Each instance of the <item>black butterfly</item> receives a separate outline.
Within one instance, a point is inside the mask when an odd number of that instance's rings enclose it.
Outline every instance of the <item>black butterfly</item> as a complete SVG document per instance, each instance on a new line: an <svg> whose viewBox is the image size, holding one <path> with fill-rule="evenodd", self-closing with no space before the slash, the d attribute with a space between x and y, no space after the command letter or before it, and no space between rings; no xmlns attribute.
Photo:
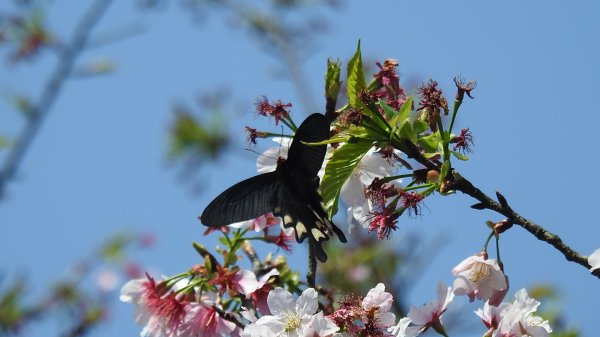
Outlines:
<svg viewBox="0 0 600 337"><path fill-rule="evenodd" d="M320 244L329 239L334 231L341 242L346 242L346 238L341 230L335 226L329 218L321 203L322 199L318 191L319 185L319 178L317 174L321 167L326 153L326 145L310 146L301 142L320 142L329 138L329 123L324 115L316 113L309 116L299 127L294 137L289 151L287 160L279 164L275 171L259 175L245 180L234 185L215 198L206 208L199 219L207 227L219 227L246 220L250 220L271 212L276 216L282 217L285 228L294 227L297 242L302 242L308 236L309 244L314 247L318 259L323 263L328 259Z"/></svg>

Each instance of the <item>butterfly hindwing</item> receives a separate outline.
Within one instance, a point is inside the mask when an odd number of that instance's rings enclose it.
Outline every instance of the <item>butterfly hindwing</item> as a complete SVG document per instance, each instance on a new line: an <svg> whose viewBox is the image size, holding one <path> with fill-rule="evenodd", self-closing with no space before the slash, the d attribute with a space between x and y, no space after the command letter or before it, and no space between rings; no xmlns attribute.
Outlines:
<svg viewBox="0 0 600 337"><path fill-rule="evenodd" d="M274 214L281 217L285 228L294 228L296 240L300 243L308 237L309 245L314 247L317 258L322 262L326 261L327 257L321 245L323 241L327 241L335 232L342 243L347 241L342 231L337 228L327 217L326 213L322 206L320 197L317 191L318 181L318 177L309 177L293 171L291 172L286 172L282 179L282 183L278 192L277 204Z"/></svg>
<svg viewBox="0 0 600 337"><path fill-rule="evenodd" d="M209 227L219 227L228 225L232 223L253 219L273 211L280 183L279 172L275 171L256 176L245 180L234 185L215 198L205 209L200 218L202 223Z"/></svg>

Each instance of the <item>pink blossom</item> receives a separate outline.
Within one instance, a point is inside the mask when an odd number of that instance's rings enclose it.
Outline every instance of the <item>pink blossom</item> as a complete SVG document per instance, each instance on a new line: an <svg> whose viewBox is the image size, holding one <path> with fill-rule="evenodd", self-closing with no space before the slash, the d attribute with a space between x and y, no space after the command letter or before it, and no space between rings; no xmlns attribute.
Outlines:
<svg viewBox="0 0 600 337"><path fill-rule="evenodd" d="M491 329L495 329L492 335L494 337L549 337L552 330L549 325L548 321L543 320L541 317L533 315L541 303L534 299L530 298L525 289L521 289L515 295L515 299L513 303L504 303L495 309L486 302L487 308L481 309L475 312L483 319L486 326L491 323Z"/></svg>
<svg viewBox="0 0 600 337"><path fill-rule="evenodd" d="M407 317L411 319L415 327L420 333L425 331L431 327L432 328L439 332L444 330L443 326L440 319L446 310L449 304L453 300L454 296L451 287L447 287L441 282L439 282L437 291L438 293L438 298L418 308L413 306L411 308L407 316Z"/></svg>
<svg viewBox="0 0 600 337"><path fill-rule="evenodd" d="M271 288L267 283L272 276L279 275L279 271L274 268L259 279L257 283L257 287L255 291L249 294L255 307L261 314L266 315L270 315L271 313L269 309L267 301L268 295L271 290Z"/></svg>
<svg viewBox="0 0 600 337"><path fill-rule="evenodd" d="M387 328L395 324L395 315L389 311L393 303L393 296L389 293L385 291L385 285L382 283L378 283L376 287L370 290L362 302L362 306L365 311L370 313L374 313L373 319L377 324L378 326ZM362 319L365 321L368 319Z"/></svg>
<svg viewBox="0 0 600 337"><path fill-rule="evenodd" d="M457 277L453 285L454 294L458 296L463 295L468 295L471 302L476 298L484 301L489 300L496 294L507 290L507 285L506 278L495 259L486 259L486 256L478 255L473 255L464 260L455 267L451 273ZM500 297L493 305L501 302L502 298Z"/></svg>
<svg viewBox="0 0 600 337"><path fill-rule="evenodd" d="M130 281L122 287L121 292L120 300L124 302L135 304L135 311L134 316L137 323L144 326L140 336L159 337L166 337L177 336L179 328L186 314L186 305L178 300L173 293L165 294L166 290L159 284L157 285L153 278L147 275L147 279L138 279Z"/></svg>
<svg viewBox="0 0 600 337"><path fill-rule="evenodd" d="M225 337L230 335L237 327L235 323L225 320L219 315L214 307L208 307L202 304L194 303L189 303L189 309L180 330L179 337L201 337L205 336L218 337Z"/></svg>

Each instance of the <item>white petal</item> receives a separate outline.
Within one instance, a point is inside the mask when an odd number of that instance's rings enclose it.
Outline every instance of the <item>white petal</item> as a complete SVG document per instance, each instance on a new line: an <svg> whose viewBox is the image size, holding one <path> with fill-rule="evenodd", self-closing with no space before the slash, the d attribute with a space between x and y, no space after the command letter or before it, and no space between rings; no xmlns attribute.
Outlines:
<svg viewBox="0 0 600 337"><path fill-rule="evenodd" d="M600 248L598 249L597 249L587 258L588 262L591 266L590 271L593 271L599 268L600 268Z"/></svg>
<svg viewBox="0 0 600 337"><path fill-rule="evenodd" d="M395 337L412 337L411 335L407 334L407 330L408 326L411 322L411 319L407 317L403 317L395 326L389 328L388 331L391 334ZM412 335L415 336L417 335Z"/></svg>
<svg viewBox="0 0 600 337"><path fill-rule="evenodd" d="M318 312L318 313L311 317L310 324L309 336L311 337L315 335L320 336L329 336L333 334L339 330L339 327L336 326L334 321L329 318L324 316L322 311Z"/></svg>
<svg viewBox="0 0 600 337"><path fill-rule="evenodd" d="M269 149L262 153L262 155L258 156L256 164L257 170L260 174L274 171L277 167L277 161L278 157L287 158L287 150L281 147L274 147Z"/></svg>
<svg viewBox="0 0 600 337"><path fill-rule="evenodd" d="M296 310L302 318L304 315L314 315L318 308L318 294L315 289L311 288L306 288L298 299L296 305Z"/></svg>
<svg viewBox="0 0 600 337"><path fill-rule="evenodd" d="M385 312L378 315L377 316L379 322L382 326L387 327L394 325L396 319L395 314L394 314L390 312Z"/></svg>
<svg viewBox="0 0 600 337"><path fill-rule="evenodd" d="M366 311L374 307L378 307L380 311L385 312L389 311L392 305L393 301L393 296L389 293L385 291L385 286L383 283L379 283L375 288L371 289L365 297L362 302L362 306Z"/></svg>
<svg viewBox="0 0 600 337"><path fill-rule="evenodd" d="M379 154L374 152L371 150L364 156L359 165L360 179L361 183L366 186L370 185L375 178L382 178L386 176L392 175L393 171L393 166L385 159Z"/></svg>
<svg viewBox="0 0 600 337"><path fill-rule="evenodd" d="M134 279L129 281L121 288L120 295L120 301L128 303L132 303L138 299L141 295L141 293L144 282L149 281L143 277L139 279Z"/></svg>
<svg viewBox="0 0 600 337"><path fill-rule="evenodd" d="M264 325L250 324L244 328L242 335L242 337L277 337L277 334L271 330L268 326Z"/></svg>
<svg viewBox="0 0 600 337"><path fill-rule="evenodd" d="M269 309L273 315L279 316L286 312L294 309L294 300L291 293L281 287L277 287L269 292L267 299L267 302Z"/></svg>
<svg viewBox="0 0 600 337"><path fill-rule="evenodd" d="M362 205L366 200L364 192L365 186L361 182L358 174L353 173L343 185L340 191L340 196L342 200L346 205L351 206Z"/></svg>

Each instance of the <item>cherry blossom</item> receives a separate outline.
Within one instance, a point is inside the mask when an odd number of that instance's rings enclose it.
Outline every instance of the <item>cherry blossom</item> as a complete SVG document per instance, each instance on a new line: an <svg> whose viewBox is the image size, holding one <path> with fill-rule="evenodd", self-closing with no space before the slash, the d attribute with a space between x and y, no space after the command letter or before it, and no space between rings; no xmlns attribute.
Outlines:
<svg viewBox="0 0 600 337"><path fill-rule="evenodd" d="M468 295L470 302L473 302L475 298L485 301L490 300L494 294L507 290L507 285L506 278L495 259L487 259L484 253L481 255L474 255L467 258L461 262L452 270L452 274L458 277L453 283L454 294L458 296L463 295ZM498 303L503 299L500 297Z"/></svg>
<svg viewBox="0 0 600 337"><path fill-rule="evenodd" d="M214 307L208 307L202 304L194 303L189 303L189 309L181 326L178 337L199 337L203 336L222 337L229 336L237 327L234 323L223 319L218 313Z"/></svg>
<svg viewBox="0 0 600 337"><path fill-rule="evenodd" d="M131 303L135 305L134 317L137 324L144 326L140 336L159 337L174 337L178 335L179 327L185 316L187 308L186 304L179 301L176 297L174 293L165 294L165 291L160 284L157 285L153 278L147 276L147 279L139 279L131 280L122 287L121 292L120 300L127 303Z"/></svg>
<svg viewBox="0 0 600 337"><path fill-rule="evenodd" d="M364 156L348 179L341 188L340 195L344 203L348 206L347 215L349 232L353 229L355 221L365 227L369 225L369 215L374 211L372 203L366 196L366 189L372 183L375 178L381 178L392 175L394 169L393 165L379 154L372 147Z"/></svg>
<svg viewBox="0 0 600 337"><path fill-rule="evenodd" d="M388 311L391 309L393 302L393 296L389 293L385 291L385 285L382 283L378 283L376 287L370 290L365 298L363 299L362 304L363 309L368 313L372 313L373 317L369 317L368 320L373 320L378 325L386 328L395 324L395 315ZM363 319L363 321L367 321L367 319Z"/></svg>
<svg viewBox="0 0 600 337"><path fill-rule="evenodd" d="M271 291L268 296L267 301L269 309L272 315L266 315L261 317L253 323L249 325L244 329L243 336L250 336L254 337L263 336L280 336L293 337L304 336L312 330L311 324L314 316L318 308L318 293L312 288L306 289L298 299L294 300L291 293L282 288L278 287ZM322 321L317 324L322 327ZM325 328L329 325L325 323Z"/></svg>
<svg viewBox="0 0 600 337"><path fill-rule="evenodd" d="M438 293L438 298L418 308L413 306L411 308L407 316L411 321L418 333L422 333L431 327L439 333L445 334L443 326L440 320L447 308L449 304L453 299L454 295L451 287L447 287L441 282L439 282L437 291Z"/></svg>
<svg viewBox="0 0 600 337"><path fill-rule="evenodd" d="M498 324L498 328L493 333L492 337L549 337L552 330L549 325L548 321L543 320L541 317L533 315L541 303L534 299L530 298L526 290L521 288L515 295L515 301L504 308L500 313L501 319Z"/></svg>
<svg viewBox="0 0 600 337"><path fill-rule="evenodd" d="M480 308L475 311L475 314L480 317L485 325L489 329L498 329L498 324L502 318L502 313L510 307L510 304L505 302L497 306L490 305L489 301L486 301L483 308Z"/></svg>
<svg viewBox="0 0 600 337"><path fill-rule="evenodd" d="M264 275L258 280L256 290L246 295L247 297L251 298L254 305L257 310L261 313L267 315L272 314L270 313L267 301L268 295L271 290L271 288L267 283L272 276L279 275L279 271L274 268Z"/></svg>

